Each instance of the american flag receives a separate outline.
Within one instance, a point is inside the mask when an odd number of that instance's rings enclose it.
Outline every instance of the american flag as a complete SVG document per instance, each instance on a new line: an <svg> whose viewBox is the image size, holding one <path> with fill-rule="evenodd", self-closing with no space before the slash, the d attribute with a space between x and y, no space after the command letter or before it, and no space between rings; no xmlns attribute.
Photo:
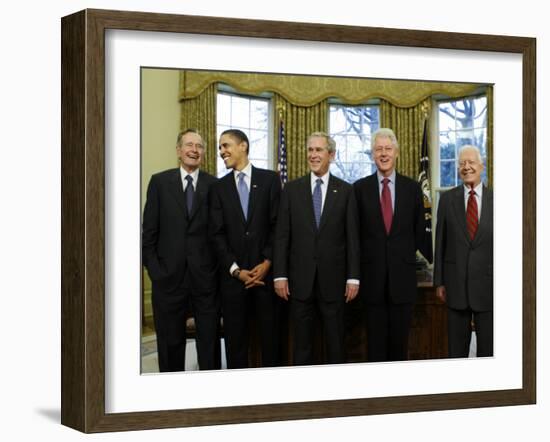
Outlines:
<svg viewBox="0 0 550 442"><path fill-rule="evenodd" d="M278 169L281 182L282 186L284 187L288 180L287 161L287 153L285 136L284 127L284 123L281 117L279 127L279 135L278 158Z"/></svg>
<svg viewBox="0 0 550 442"><path fill-rule="evenodd" d="M420 161L420 170L418 180L421 186L423 196L425 219L425 234L424 236L425 240L424 249L422 252L427 261L431 263L433 261L432 240L432 234L431 197L429 177L429 165L427 133L427 118L424 122L423 136Z"/></svg>

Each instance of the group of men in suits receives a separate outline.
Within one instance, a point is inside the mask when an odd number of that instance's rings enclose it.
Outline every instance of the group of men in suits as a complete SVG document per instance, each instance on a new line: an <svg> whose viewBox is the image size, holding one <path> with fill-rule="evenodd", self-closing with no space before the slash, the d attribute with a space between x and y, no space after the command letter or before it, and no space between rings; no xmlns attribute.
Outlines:
<svg viewBox="0 0 550 442"><path fill-rule="evenodd" d="M154 321L156 327L160 371L179 371L185 368L186 320L190 304L196 324L196 343L200 370L220 368L219 347L220 306L228 368L248 368L251 324L258 328L262 366L281 365L281 308L288 302L293 340L293 365L313 365L316 318L321 319L327 363L345 363L344 308L360 294L366 303L368 361L407 360L408 338L417 293L416 270L416 251L428 256L423 199L419 184L395 171L399 146L393 130L384 128L372 134L372 154L377 171L351 185L328 172L337 150L334 140L324 132L311 133L307 141L308 174L286 184L283 190L277 173L252 166L248 158L250 144L245 132L232 128L220 134L219 153L230 172L219 180L198 169L204 155L204 141L196 131L189 129L179 134L176 149L181 167L152 175L143 216L143 262L151 278ZM492 355L492 195L480 180L483 165L477 149L471 146L460 151L459 170L464 184L444 194L439 205L434 278L437 296L448 304L450 356L464 358L473 314L478 340L478 355Z"/></svg>

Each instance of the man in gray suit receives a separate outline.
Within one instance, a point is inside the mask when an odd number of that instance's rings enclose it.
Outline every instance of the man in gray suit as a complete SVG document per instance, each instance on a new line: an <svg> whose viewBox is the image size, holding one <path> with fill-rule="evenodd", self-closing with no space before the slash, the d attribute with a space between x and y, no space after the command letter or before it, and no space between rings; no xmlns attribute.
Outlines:
<svg viewBox="0 0 550 442"><path fill-rule="evenodd" d="M448 304L448 329L449 357L468 357L471 334L472 317L475 325L477 345L477 356L493 356L493 192L481 183L483 165L478 147L469 145L463 147L459 154L459 172L463 184L444 193L440 199L437 218L434 275L434 282L437 297Z"/></svg>

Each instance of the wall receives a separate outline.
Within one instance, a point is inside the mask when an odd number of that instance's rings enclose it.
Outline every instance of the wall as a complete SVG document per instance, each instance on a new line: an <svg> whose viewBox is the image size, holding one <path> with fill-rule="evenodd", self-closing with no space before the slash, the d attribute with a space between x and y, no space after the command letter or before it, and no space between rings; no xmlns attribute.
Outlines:
<svg viewBox="0 0 550 442"><path fill-rule="evenodd" d="M526 0L511 7L499 2L463 0L452 7L437 0L366 2L339 1L325 4L279 0L275 2L219 1L183 2L175 0L141 1L94 0L54 1L44 3L22 0L4 5L2 13L1 39L3 68L0 72L2 133L0 175L3 208L0 225L3 234L0 267L2 271L2 324L5 338L2 347L1 404L3 423L0 432L3 440L49 439L59 441L88 440L157 441L186 440L249 440L278 441L286 439L336 440L348 437L377 440L435 441L492 440L546 440L549 434L550 392L548 379L550 350L550 323L543 314L550 310L548 264L550 245L547 230L539 229L538 264L540 268L538 286L538 405L530 406L345 418L322 420L270 423L85 436L59 425L60 389L60 50L60 17L87 7L312 22L532 36L538 38L538 200L539 226L547 225L549 221L547 192L550 176L541 169L550 159L543 147L550 145L550 139L542 124L550 119L550 85L542 80L550 77L550 34L543 2Z"/></svg>

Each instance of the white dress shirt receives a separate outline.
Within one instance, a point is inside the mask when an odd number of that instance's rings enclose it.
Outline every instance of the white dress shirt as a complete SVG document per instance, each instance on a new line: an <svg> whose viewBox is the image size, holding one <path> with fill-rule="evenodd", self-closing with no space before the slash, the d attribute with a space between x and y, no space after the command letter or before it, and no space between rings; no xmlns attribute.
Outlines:
<svg viewBox="0 0 550 442"><path fill-rule="evenodd" d="M180 172L184 193L187 187L188 183L189 182L185 179L189 174L193 178L193 182L192 180L194 190L196 191L198 178L199 174L199 168L195 169L192 173L188 173L181 165L180 168Z"/></svg>

